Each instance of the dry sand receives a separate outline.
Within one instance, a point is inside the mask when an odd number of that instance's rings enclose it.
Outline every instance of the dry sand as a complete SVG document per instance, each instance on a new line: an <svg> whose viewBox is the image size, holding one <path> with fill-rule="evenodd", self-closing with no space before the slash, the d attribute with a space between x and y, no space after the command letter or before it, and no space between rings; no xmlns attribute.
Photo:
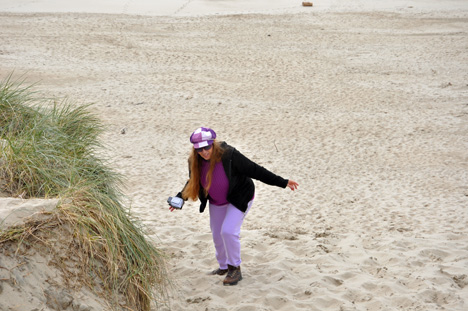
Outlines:
<svg viewBox="0 0 468 311"><path fill-rule="evenodd" d="M150 16L94 14L0 13L0 75L25 73L31 83L40 80L40 89L50 96L67 97L80 104L96 103L93 108L109 127L102 139L108 144L114 167L127 178L127 192L133 211L147 226L159 246L171 255L171 274L178 286L167 310L467 310L468 302L468 8L418 11L406 6L402 10L337 12L332 10L273 15L245 14L210 16ZM253 160L284 177L299 181L300 189L294 192L257 183L255 203L242 228L243 280L236 287L222 287L222 278L205 275L216 266L207 213L198 214L198 203L187 203L183 210L170 213L164 200L177 193L186 182L190 132L201 125L215 128L221 140L227 141Z"/></svg>

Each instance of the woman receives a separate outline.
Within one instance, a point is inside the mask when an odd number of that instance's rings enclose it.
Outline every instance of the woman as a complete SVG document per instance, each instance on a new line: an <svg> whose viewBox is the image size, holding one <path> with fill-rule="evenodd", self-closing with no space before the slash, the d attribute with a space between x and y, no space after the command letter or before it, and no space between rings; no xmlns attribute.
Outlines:
<svg viewBox="0 0 468 311"><path fill-rule="evenodd" d="M224 285L236 285L242 278L240 266L241 262L240 249L240 229L244 219L253 203L255 186L251 178L259 180L267 184L284 188L288 187L292 190L296 190L299 184L294 181L284 179L251 161L234 148L225 143L216 140L216 133L210 128L201 127L192 133L190 140L193 145L193 149L189 159L189 180L182 191L177 196L185 200L189 199L201 201L200 212L204 211L209 200L210 224L219 268L211 272L212 275L222 275L227 274L223 282ZM171 212L175 209L170 207Z"/></svg>

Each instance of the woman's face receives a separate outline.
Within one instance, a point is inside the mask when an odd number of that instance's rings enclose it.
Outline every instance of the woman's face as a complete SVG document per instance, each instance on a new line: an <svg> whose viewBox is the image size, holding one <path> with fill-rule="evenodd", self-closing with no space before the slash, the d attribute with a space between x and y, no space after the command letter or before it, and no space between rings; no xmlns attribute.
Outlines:
<svg viewBox="0 0 468 311"><path fill-rule="evenodd" d="M213 145L210 145L205 147L197 149L196 148L197 153L205 160L210 160L213 150Z"/></svg>

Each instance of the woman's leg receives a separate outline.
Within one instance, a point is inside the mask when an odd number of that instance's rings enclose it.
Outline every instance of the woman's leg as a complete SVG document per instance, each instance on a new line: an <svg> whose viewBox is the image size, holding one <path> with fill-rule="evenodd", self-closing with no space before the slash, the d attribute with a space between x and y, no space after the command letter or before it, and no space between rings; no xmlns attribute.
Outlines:
<svg viewBox="0 0 468 311"><path fill-rule="evenodd" d="M216 257L219 264L219 268L224 270L228 268L227 264L227 255L223 239L221 235L221 231L228 207L228 205L219 206L209 203L210 221L210 225L214 244L216 252Z"/></svg>
<svg viewBox="0 0 468 311"><path fill-rule="evenodd" d="M241 262L240 239L240 232L241 226L245 217L252 206L253 200L248 203L248 207L246 212L244 213L239 210L231 204L227 205L224 221L220 230L220 234L223 240L224 244L225 254L227 255L226 268L228 264L229 265L236 267L240 266Z"/></svg>

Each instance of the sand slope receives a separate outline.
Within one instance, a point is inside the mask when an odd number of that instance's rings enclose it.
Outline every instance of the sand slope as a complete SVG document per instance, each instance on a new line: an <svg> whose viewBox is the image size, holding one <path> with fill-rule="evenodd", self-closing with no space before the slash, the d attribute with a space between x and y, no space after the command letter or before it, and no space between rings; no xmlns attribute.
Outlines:
<svg viewBox="0 0 468 311"><path fill-rule="evenodd" d="M172 274L178 285L169 310L466 310L468 295L468 214L468 152L468 11L413 13L407 10L400 12L315 13L288 15L238 15L207 17L158 17L82 14L0 14L0 74L27 72L29 81L41 80L40 86L48 95L67 96L81 104L91 103L109 128L105 136L115 168L127 177L127 192L133 211L145 222L159 246L171 254ZM181 212L169 213L164 200L180 191L187 176L188 135L199 125L213 126L220 138L233 145L249 157L280 175L300 182L300 189L295 193L257 183L256 201L244 224L242 235L244 280L236 287L222 287L221 278L204 275L216 266L207 215L198 213L198 204L189 202Z"/></svg>
<svg viewBox="0 0 468 311"><path fill-rule="evenodd" d="M60 266L63 262L56 257L58 253L65 258L65 254L70 246L72 238L70 233L53 227L43 229L54 233L52 238L45 243L39 242L45 238L35 234L36 240L32 239L27 243L23 241L2 243L0 250L0 310L68 310L81 311L102 310L108 307L108 303L82 284L76 284L71 278L67 280L61 271ZM0 198L0 230L4 230L21 225L28 221L39 223L43 221L53 222L53 212L59 200L7 198ZM64 236L70 238L64 242L59 239Z"/></svg>

